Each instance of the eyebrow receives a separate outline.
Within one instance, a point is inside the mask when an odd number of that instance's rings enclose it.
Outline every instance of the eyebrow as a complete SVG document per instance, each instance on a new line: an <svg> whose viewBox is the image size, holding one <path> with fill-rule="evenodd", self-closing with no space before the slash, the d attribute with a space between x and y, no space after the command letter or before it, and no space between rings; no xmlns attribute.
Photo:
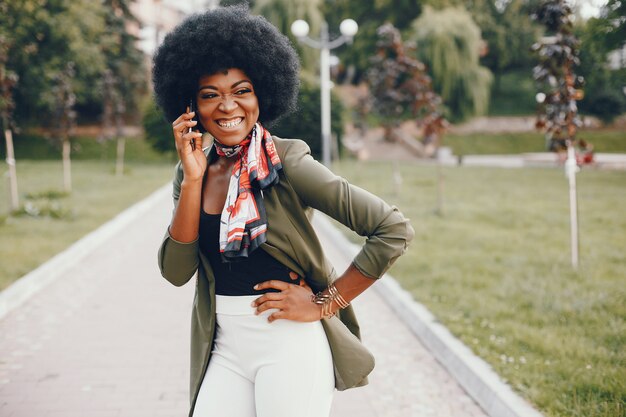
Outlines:
<svg viewBox="0 0 626 417"><path fill-rule="evenodd" d="M232 84L230 88L232 89L243 83L247 82L251 84L253 83L249 80L245 79L236 82L233 84ZM205 89L209 89L218 90L218 88L212 85L203 85L205 86L200 86L198 89L198 91Z"/></svg>

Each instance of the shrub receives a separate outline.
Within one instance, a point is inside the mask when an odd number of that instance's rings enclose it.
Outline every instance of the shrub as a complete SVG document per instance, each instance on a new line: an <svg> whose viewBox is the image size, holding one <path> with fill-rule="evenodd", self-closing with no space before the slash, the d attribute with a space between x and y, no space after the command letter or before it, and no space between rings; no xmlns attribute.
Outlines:
<svg viewBox="0 0 626 417"><path fill-rule="evenodd" d="M173 151L175 150L175 145L173 137L171 124L167 122L162 111L157 106L153 99L151 98L145 102L143 110L143 117L142 122L144 129L146 141L157 151L163 153Z"/></svg>
<svg viewBox="0 0 626 417"><path fill-rule="evenodd" d="M310 147L314 158L321 158L321 107L320 88L303 80L298 97L298 106L296 112L268 127L271 133L284 138L295 138L305 140ZM338 98L333 94L331 94L331 133L336 135L338 143L338 149L341 150L341 138L343 133L344 117L344 107Z"/></svg>
<svg viewBox="0 0 626 417"><path fill-rule="evenodd" d="M581 109L601 119L604 123L608 123L612 122L614 118L622 114L626 109L626 100L624 99L624 95L616 91L602 90L595 94L590 94L590 97L581 104Z"/></svg>

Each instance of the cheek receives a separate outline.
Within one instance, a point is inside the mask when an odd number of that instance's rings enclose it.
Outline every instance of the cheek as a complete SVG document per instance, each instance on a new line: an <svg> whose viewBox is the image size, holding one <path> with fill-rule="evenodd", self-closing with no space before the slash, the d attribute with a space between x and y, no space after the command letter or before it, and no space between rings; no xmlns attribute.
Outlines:
<svg viewBox="0 0 626 417"><path fill-rule="evenodd" d="M199 109L198 107L197 113L195 118L198 122L197 126L205 131L206 131L209 124L210 118L210 114L204 109L200 107Z"/></svg>
<svg viewBox="0 0 626 417"><path fill-rule="evenodd" d="M247 110L248 113L253 117L255 121L257 120L260 113L259 107L258 100L254 100L256 101L250 105Z"/></svg>

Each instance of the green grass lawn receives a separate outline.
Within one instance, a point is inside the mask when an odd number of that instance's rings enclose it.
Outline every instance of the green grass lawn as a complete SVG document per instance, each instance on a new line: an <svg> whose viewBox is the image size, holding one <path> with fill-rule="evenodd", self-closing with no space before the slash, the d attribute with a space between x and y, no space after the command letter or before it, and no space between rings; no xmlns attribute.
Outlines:
<svg viewBox="0 0 626 417"><path fill-rule="evenodd" d="M546 152L545 140L543 134L534 132L528 133L506 133L488 134L482 133L458 135L445 134L442 145L451 147L455 155L507 154L515 154L531 152ZM578 138L584 139L594 145L594 152L605 153L626 153L626 133L616 130L589 130L579 132Z"/></svg>
<svg viewBox="0 0 626 417"><path fill-rule="evenodd" d="M443 217L435 214L437 195L437 168L399 163L404 185L399 196L393 194L391 163L372 163L345 161L335 166L337 172L398 206L411 219L417 235L408 252L393 268L392 275L473 351L487 361L518 392L548 416L587 417L626 416L626 214L626 172L583 170L579 175L580 267L577 273L570 267L568 198L567 184L561 169L509 169L457 167L444 169L445 200Z"/></svg>
<svg viewBox="0 0 626 417"><path fill-rule="evenodd" d="M171 179L173 172L172 163L147 163L131 162L126 164L126 173L121 179L114 175L115 166L113 161L89 161L81 160L72 162L73 192L68 197L59 192L62 188L62 166L60 161L17 160L18 186L22 205L28 204L30 213L40 211L40 215L35 217L25 214L18 216L7 216L9 212L7 181L0 182L0 263L0 291L4 288L54 255L60 252L78 239L107 221L126 208L145 197Z"/></svg>

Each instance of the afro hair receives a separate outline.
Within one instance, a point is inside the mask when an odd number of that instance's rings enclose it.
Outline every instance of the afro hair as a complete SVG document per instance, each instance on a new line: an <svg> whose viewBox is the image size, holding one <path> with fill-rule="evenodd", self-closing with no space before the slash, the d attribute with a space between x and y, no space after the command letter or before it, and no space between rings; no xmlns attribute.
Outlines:
<svg viewBox="0 0 626 417"><path fill-rule="evenodd" d="M299 86L299 58L288 38L263 17L251 15L246 6L230 6L217 8L206 12L192 15L186 19L168 34L154 56L153 77L154 91L157 103L163 110L168 121L172 122L184 112L189 100L195 97L199 80L202 76L212 74L232 68L239 68L251 78L259 103L259 121L268 125L295 110Z"/></svg>

